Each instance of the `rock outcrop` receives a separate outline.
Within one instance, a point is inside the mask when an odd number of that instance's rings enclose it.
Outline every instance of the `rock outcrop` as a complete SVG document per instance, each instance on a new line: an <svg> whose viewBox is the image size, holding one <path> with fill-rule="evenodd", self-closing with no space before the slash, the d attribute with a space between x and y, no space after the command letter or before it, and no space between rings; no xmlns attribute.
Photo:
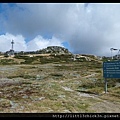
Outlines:
<svg viewBox="0 0 120 120"><path fill-rule="evenodd" d="M39 52L41 54L46 54L48 53L53 54L51 53L58 54L71 54L73 53L69 52L69 50L63 47L59 46L49 46L49 47L42 49L36 52Z"/></svg>

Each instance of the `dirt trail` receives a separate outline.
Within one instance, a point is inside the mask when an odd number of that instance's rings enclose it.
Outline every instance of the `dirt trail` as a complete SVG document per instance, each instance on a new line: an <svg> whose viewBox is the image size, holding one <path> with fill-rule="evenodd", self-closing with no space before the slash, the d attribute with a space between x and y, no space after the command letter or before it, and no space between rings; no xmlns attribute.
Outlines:
<svg viewBox="0 0 120 120"><path fill-rule="evenodd" d="M80 92L78 92L77 91L78 96L83 97L87 97L85 98L89 97L87 98L92 98L96 100L99 100L101 102L96 102L92 104L89 108L91 110L95 111L97 113L120 113L120 103L118 102L114 102L106 100L103 99L99 97L99 95L92 94ZM67 91L74 92L72 91L77 92L73 90L71 88L65 87L62 86L62 88L66 91Z"/></svg>
<svg viewBox="0 0 120 120"><path fill-rule="evenodd" d="M83 78L87 78L95 76L96 74L100 74L98 73L92 73L92 74L84 76Z"/></svg>
<svg viewBox="0 0 120 120"><path fill-rule="evenodd" d="M115 103L105 100L100 99L103 101L99 102L98 102L92 105L92 106L88 109L93 110L97 113L120 113L120 103L115 102Z"/></svg>

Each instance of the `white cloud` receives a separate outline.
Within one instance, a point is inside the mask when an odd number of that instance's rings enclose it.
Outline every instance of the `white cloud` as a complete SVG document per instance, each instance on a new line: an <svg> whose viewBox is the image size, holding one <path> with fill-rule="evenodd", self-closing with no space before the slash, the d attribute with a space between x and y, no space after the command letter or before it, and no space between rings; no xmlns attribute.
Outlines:
<svg viewBox="0 0 120 120"><path fill-rule="evenodd" d="M52 39L46 39L39 35L37 36L32 40L31 40L27 43L26 44L25 38L21 35L16 35L16 36L9 33L4 34L6 35L0 35L0 51L5 52L5 51L9 51L10 50L12 45L11 46L11 41L14 40L14 50L17 51L34 51L39 50L45 48L49 46L59 46L63 47L63 46L60 40L53 36Z"/></svg>
<svg viewBox="0 0 120 120"><path fill-rule="evenodd" d="M27 50L29 50L33 51L45 48L49 46L59 46L63 47L63 46L60 40L53 36L52 39L46 39L39 35L34 38L34 39L27 43Z"/></svg>
<svg viewBox="0 0 120 120"><path fill-rule="evenodd" d="M11 34L7 33L4 35L0 35L0 51L4 51L3 52L7 51L11 49L11 41L14 40L14 50L16 51L20 51L24 50L22 51L26 50L26 43L24 37L21 35L17 35L15 36Z"/></svg>
<svg viewBox="0 0 120 120"><path fill-rule="evenodd" d="M11 7L7 7L7 10L0 15L2 19L0 22L4 21L4 25L0 26L4 27L4 31L6 31L15 35L16 34L20 34L24 36L26 38L31 38L34 40L29 41L29 44L21 43L26 45L21 49L29 50L33 50L45 47L54 43L54 45L61 45L61 42L66 41L68 42L74 53L83 53L101 55L110 55L110 48L112 47L119 48L120 41L120 37L119 33L120 29L120 13L119 15L120 7L120 3L116 4L110 3L106 4L102 3L78 4L44 4L27 4L21 3L23 4L17 4L17 6L11 9ZM54 35L51 39L46 39L42 38L43 35L48 33L49 34L50 33ZM26 41L21 38L20 38L19 42L23 41L25 42ZM5 19L4 19L4 15L7 16L7 20ZM1 47L0 49L6 49ZM54 37L57 36L56 38Z"/></svg>

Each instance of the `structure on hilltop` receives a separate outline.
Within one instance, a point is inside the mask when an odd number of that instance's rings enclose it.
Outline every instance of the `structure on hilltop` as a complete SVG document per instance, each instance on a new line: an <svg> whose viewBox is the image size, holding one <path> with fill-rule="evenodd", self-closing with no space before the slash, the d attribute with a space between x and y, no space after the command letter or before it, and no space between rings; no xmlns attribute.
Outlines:
<svg viewBox="0 0 120 120"><path fill-rule="evenodd" d="M12 39L11 44L12 45L10 50L5 53L9 56L14 56L14 48L13 50L14 41Z"/></svg>
<svg viewBox="0 0 120 120"><path fill-rule="evenodd" d="M10 50L8 52L7 50L5 54L9 56L14 56L15 54L20 55L34 54L57 54L55 55L60 54L58 55L63 54L72 54L69 50L63 47L59 46L49 46L46 48L41 49L36 51L21 51L17 52L19 51L14 51L13 47L14 43L13 39L11 43L12 45L12 46Z"/></svg>

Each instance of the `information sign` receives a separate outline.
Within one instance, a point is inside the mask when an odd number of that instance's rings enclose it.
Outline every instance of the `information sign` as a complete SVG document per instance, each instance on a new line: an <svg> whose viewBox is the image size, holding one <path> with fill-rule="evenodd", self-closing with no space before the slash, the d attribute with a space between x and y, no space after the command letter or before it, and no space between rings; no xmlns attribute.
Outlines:
<svg viewBox="0 0 120 120"><path fill-rule="evenodd" d="M103 77L106 78L120 78L120 61L112 61L108 62L103 62Z"/></svg>

